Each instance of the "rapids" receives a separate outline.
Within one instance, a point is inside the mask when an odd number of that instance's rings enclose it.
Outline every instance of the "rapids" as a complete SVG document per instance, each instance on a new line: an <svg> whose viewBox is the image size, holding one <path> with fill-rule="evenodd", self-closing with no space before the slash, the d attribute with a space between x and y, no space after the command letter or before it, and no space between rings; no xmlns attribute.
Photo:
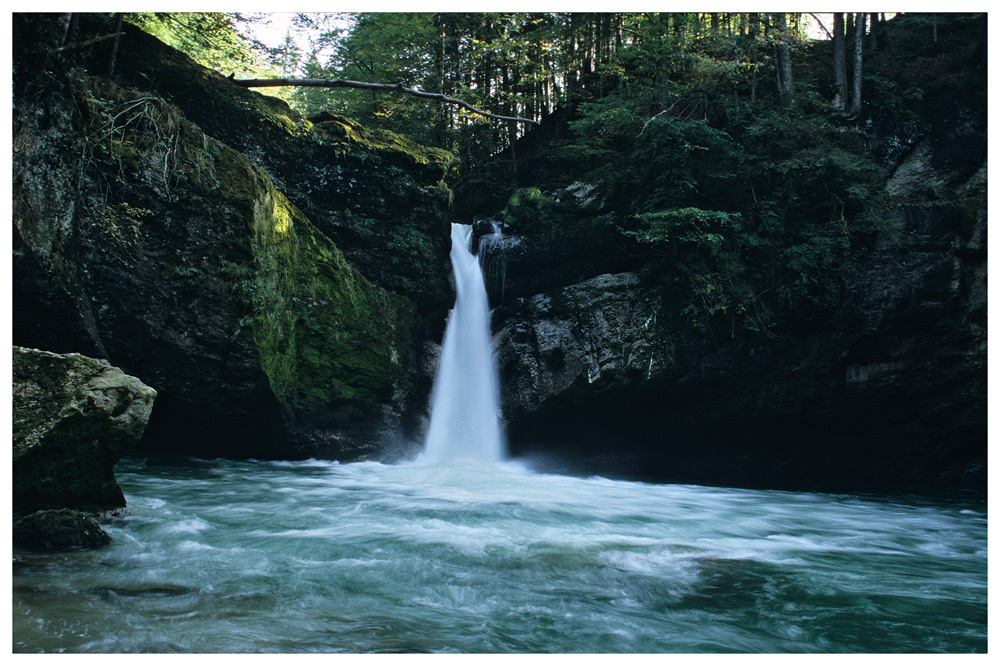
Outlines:
<svg viewBox="0 0 1000 666"><path fill-rule="evenodd" d="M114 541L100 550L47 555L14 552L13 649L18 652L980 652L987 647L987 518L985 502L767 491L656 484L532 473L512 463L484 466L383 465L378 463L280 462L125 459L115 469L132 514L105 526Z"/></svg>

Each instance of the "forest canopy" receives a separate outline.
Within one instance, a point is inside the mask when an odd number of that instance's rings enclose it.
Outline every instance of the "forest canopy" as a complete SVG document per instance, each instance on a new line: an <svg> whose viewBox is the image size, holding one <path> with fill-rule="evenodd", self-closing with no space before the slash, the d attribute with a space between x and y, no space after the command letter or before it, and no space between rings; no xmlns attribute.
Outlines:
<svg viewBox="0 0 1000 666"><path fill-rule="evenodd" d="M793 66L808 44L807 26L817 35L830 36L833 29L845 44L856 38L854 25L861 26L860 38L872 49L887 18L885 14L825 15L822 24L811 14L742 13L374 13L294 15L281 42L267 46L254 37L267 15L209 13L129 14L126 18L218 71L240 77L299 77L311 79L342 79L404 86L460 99L496 114L541 120L556 109L615 99L644 122L663 114L686 118L718 119L751 104L790 104L801 87L796 85ZM351 116L367 125L402 132L421 142L451 150L464 157L482 157L502 149L527 130L513 123L499 123L468 111L404 95L360 90L329 90L314 88L267 89L266 94L278 94L306 117L324 111ZM846 88L825 96L842 107L851 92ZM844 72L855 69L844 57Z"/></svg>
<svg viewBox="0 0 1000 666"><path fill-rule="evenodd" d="M647 125L662 117L701 119L720 127L748 109L763 113L774 107L827 105L830 112L856 118L873 88L890 97L913 93L871 75L866 63L884 46L889 20L921 27L926 48L939 45L946 36L938 15L867 13L640 13L606 12L505 13L497 12L455 13L407 12L269 14L265 13L125 13L124 18L222 74L237 78L277 78L338 79L392 85L465 101L465 108L391 92L313 87L262 88L260 92L281 97L306 117L325 111L349 116L368 126L401 132L421 143L450 150L465 160L477 161L503 150L527 131L528 124L498 121L469 111L472 106L502 116L542 120L559 108L572 109L575 116L587 113L587 104L611 104ZM265 26L279 16L284 20L284 38L262 41ZM825 62L816 62L812 41L827 40Z"/></svg>

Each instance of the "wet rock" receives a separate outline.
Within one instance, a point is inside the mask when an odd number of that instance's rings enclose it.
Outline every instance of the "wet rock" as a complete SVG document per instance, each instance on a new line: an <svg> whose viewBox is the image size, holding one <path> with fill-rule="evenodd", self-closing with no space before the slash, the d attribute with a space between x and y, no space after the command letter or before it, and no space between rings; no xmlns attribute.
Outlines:
<svg viewBox="0 0 1000 666"><path fill-rule="evenodd" d="M125 507L125 499L113 473L113 467L124 452L142 437L153 407L156 391L103 360L72 354L63 355L37 350L13 347L13 509L20 513L46 508L72 508L90 511L106 511Z"/></svg>
<svg viewBox="0 0 1000 666"><path fill-rule="evenodd" d="M662 307L659 295L641 284L635 273L601 275L565 288L517 300L498 311L495 316L500 323L496 335L499 363L505 386L504 414L514 420L537 410L552 398L570 399L574 396L591 399L602 394L631 387L660 373L672 364L672 348L661 327Z"/></svg>
<svg viewBox="0 0 1000 666"><path fill-rule="evenodd" d="M94 548L110 543L110 537L97 523L94 519L78 511L67 509L53 509L34 512L15 522L13 526L13 545L37 551L55 551Z"/></svg>

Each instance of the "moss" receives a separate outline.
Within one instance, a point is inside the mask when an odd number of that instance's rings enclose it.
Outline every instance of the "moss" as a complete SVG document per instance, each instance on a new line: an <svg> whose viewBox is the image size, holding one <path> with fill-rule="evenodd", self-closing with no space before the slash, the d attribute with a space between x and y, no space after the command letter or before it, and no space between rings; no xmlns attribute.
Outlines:
<svg viewBox="0 0 1000 666"><path fill-rule="evenodd" d="M293 411L342 421L374 415L393 400L398 384L409 381L410 342L407 336L416 316L410 303L371 284L347 263L341 251L278 192L271 190L259 202L253 218L252 249L255 259L255 272L251 292L253 337L274 394L282 404Z"/></svg>
<svg viewBox="0 0 1000 666"><path fill-rule="evenodd" d="M338 144L349 148L353 151L361 150L382 161L407 167L429 167L421 170L428 174L436 174L435 182L440 182L455 163L455 157L450 152L437 148L424 146L391 131L379 129L369 130L340 115L326 113L317 119L315 139L320 144Z"/></svg>
<svg viewBox="0 0 1000 666"><path fill-rule="evenodd" d="M400 340L396 328L408 329L414 316L408 302L373 286L347 263L341 251L274 187L268 176L245 157L199 131L167 103L133 98L122 92L108 93L107 98L94 98L100 126L108 125L105 116L133 106L140 122L129 124L127 143L135 155L126 161L105 147L105 162L124 178L141 179L145 174L131 163L149 164L159 157L164 165L162 186L167 196L222 202L250 219L247 242L233 254L222 247L217 261L243 298L248 313L242 323L251 327L264 372L276 397L291 413L326 414L338 422L378 412L384 404L392 403L397 383L408 381L409 340ZM278 100L252 98L258 113L290 135L313 142L312 123L297 118ZM146 209L122 203L104 209L102 230L127 240L136 236ZM408 142L383 136L377 141L365 129L343 120L344 135L368 151L399 152ZM172 266L170 273L179 278L197 277L206 266ZM407 158L429 164L442 156L412 150ZM244 251L253 255L252 269L230 262ZM168 157L160 154L164 144L174 146Z"/></svg>
<svg viewBox="0 0 1000 666"><path fill-rule="evenodd" d="M342 252L275 189L265 168L289 184L291 196L310 210L308 193L321 188L327 194L314 209L331 211L330 199L381 226L403 206L419 219L425 201L447 199L448 189L440 182L454 157L444 151L423 147L390 132L370 132L342 117L315 123L299 116L282 101L242 88L129 27L121 56L129 61L116 83L81 68L69 70L51 84L68 100L66 117L52 120L62 138L68 125L81 130L64 154L85 154L78 174L71 173L63 190L77 186L77 205L65 231L50 222L56 216L39 214L38 239L25 227L30 243L59 253L68 240L90 252L110 247L115 259L127 263L163 258L163 240L199 247L197 254L167 256L159 274L172 289L192 287L218 277L230 283L237 298L234 335L252 331L263 368L277 398L291 410L322 412L335 402L341 414L371 413L392 402L402 384L411 380L413 303L374 286L346 262ZM440 255L430 237L414 231L396 237L395 228L373 231L372 243L404 243L396 250L435 268ZM271 155L255 154L255 165L238 150L272 145ZM429 271L411 261L407 278L420 279ZM81 264L70 264L65 282L81 278ZM37 200L46 201L46 188L38 188ZM79 288L72 293L83 302L87 297Z"/></svg>
<svg viewBox="0 0 1000 666"><path fill-rule="evenodd" d="M535 207L542 205L548 200L537 187L533 187L518 189L510 198L509 202L509 206L514 207L530 206Z"/></svg>
<svg viewBox="0 0 1000 666"><path fill-rule="evenodd" d="M563 211L558 204L547 197L537 188L531 187L517 190L510 198L506 206L499 216L515 234L523 234L531 246L541 246L550 243L556 236L564 220Z"/></svg>

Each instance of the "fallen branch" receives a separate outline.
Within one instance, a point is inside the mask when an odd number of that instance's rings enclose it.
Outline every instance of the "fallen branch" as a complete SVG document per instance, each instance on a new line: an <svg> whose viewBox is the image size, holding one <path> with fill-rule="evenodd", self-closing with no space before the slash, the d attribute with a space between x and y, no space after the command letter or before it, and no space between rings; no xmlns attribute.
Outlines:
<svg viewBox="0 0 1000 666"><path fill-rule="evenodd" d="M86 47L105 40L114 38L116 39L125 34L124 32L117 32L105 35L81 42L75 42L50 50L49 53L53 54L68 50L82 48Z"/></svg>
<svg viewBox="0 0 1000 666"><path fill-rule="evenodd" d="M386 84L363 82L339 79L312 79L290 78L277 78L275 79L233 79L233 82L244 87L280 87L284 86L301 87L349 88L375 91L402 92L418 97L431 99L459 106L473 113L495 119L539 125L538 121L524 118L494 114L477 108L463 100L446 96L439 93L430 93L407 87L400 83L396 84Z"/></svg>

